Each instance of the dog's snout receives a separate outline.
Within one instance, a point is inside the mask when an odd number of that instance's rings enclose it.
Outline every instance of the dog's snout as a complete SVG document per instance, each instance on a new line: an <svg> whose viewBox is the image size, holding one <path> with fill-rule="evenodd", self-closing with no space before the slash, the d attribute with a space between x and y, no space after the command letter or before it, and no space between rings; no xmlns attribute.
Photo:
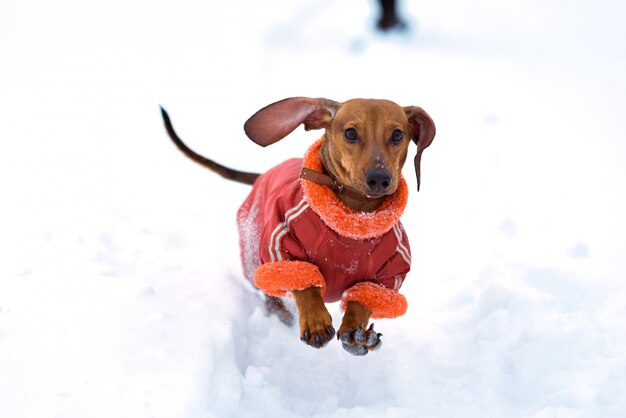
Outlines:
<svg viewBox="0 0 626 418"><path fill-rule="evenodd" d="M392 180L392 176L388 169L379 167L375 167L367 170L365 174L365 181L370 191L374 193L383 193L388 189L391 184Z"/></svg>

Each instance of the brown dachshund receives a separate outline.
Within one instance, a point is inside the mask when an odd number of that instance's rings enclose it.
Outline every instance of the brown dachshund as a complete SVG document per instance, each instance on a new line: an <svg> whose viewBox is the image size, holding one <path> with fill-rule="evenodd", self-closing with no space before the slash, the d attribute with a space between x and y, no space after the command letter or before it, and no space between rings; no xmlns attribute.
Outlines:
<svg viewBox="0 0 626 418"><path fill-rule="evenodd" d="M238 218L242 247L242 256L247 276L268 295L267 304L286 324L293 319L278 296L294 296L299 316L300 337L305 343L317 348L325 346L336 334L325 302L341 300L345 313L337 335L346 350L354 355L363 355L381 346L380 335L368 324L371 317L394 317L404 313L407 301L397 292L410 266L410 251L399 217L406 203L406 185L401 173L411 141L418 145L414 161L418 191L420 186L420 163L422 151L434 140L435 126L429 115L417 106L402 107L388 100L354 99L341 103L330 100L295 97L274 103L258 111L243 126L248 137L261 146L268 146L282 139L303 123L306 130L324 129L323 137L309 151L303 160L290 160L262 175L232 170L196 154L177 137L164 110L162 114L170 137L188 157L228 179L254 185L253 191L241 208ZM284 189L295 204L275 194ZM348 223L340 219L342 212L349 218ZM332 203L318 204L318 198ZM272 203L264 203L264 196ZM265 219L259 212L267 212Z"/></svg>

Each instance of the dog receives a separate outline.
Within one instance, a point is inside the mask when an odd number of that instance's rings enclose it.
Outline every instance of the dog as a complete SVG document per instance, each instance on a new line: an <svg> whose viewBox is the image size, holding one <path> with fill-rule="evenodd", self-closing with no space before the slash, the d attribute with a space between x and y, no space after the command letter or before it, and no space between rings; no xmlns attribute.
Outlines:
<svg viewBox="0 0 626 418"><path fill-rule="evenodd" d="M422 153L433 141L436 131L434 121L422 108L414 106L402 107L391 101L378 99L352 99L342 103L322 98L292 97L268 105L251 116L244 125L245 134L257 144L265 147L281 140L302 124L306 130L324 129L323 136L310 147L303 159L290 159L262 174L244 172L227 168L192 151L177 136L166 112L161 108L166 130L177 147L191 159L228 179L252 185L252 190L237 213L243 269L246 277L265 293L267 308L287 324L294 322L281 297L294 297L297 309L301 341L315 348L322 348L337 335L346 351L355 355L365 355L380 348L382 344L381 336L369 322L371 318L392 318L405 314L407 303L405 297L398 292L410 268L411 256L408 239L399 219L406 205L408 188L401 172L412 141L418 146L414 161L418 192L420 187L420 166ZM344 312L341 324L336 333L325 303L339 301Z"/></svg>

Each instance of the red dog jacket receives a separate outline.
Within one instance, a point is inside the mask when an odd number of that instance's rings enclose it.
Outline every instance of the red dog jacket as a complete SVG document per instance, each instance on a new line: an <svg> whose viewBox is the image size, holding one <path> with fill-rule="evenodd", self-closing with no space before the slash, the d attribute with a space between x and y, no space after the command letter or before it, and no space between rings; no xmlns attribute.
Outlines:
<svg viewBox="0 0 626 418"><path fill-rule="evenodd" d="M293 290L300 290L313 286L321 287L324 302L341 301L344 310L348 301L357 301L370 310L373 318L391 318L404 314L407 306L406 299L398 292L410 268L411 257L408 239L399 219L406 205L408 190L405 180L401 178L397 191L391 195L373 212L356 212L345 206L328 187L299 178L302 165L317 171L324 172L319 153L322 139L310 147L303 159L290 159L261 175L255 182L252 190L238 211L238 222L242 260L245 276L269 296L284 296Z"/></svg>

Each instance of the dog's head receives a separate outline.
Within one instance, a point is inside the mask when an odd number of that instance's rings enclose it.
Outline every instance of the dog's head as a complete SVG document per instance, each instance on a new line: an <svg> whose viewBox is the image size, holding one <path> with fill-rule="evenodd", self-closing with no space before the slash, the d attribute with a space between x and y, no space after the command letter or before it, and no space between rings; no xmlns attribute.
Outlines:
<svg viewBox="0 0 626 418"><path fill-rule="evenodd" d="M435 125L431 118L423 109L414 106L402 107L388 100L364 99L354 99L341 103L326 99L318 99L298 97L283 100L272 104L258 111L245 123L244 128L248 137L261 146L266 146L281 140L301 124L308 130L315 129L325 129L322 157L326 169L339 183L349 186L367 196L380 197L394 193L398 185L402 167L406 159L409 144L412 140L417 146L415 162L418 190L420 185L420 162L422 151L432 143L435 135Z"/></svg>

